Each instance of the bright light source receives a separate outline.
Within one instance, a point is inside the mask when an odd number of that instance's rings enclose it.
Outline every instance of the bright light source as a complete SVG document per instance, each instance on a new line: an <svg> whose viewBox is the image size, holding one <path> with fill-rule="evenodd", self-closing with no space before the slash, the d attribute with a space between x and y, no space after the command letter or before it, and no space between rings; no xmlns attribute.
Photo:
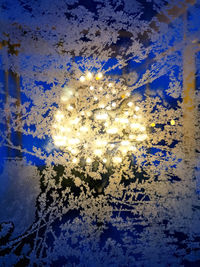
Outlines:
<svg viewBox="0 0 200 267"><path fill-rule="evenodd" d="M60 147L61 146L65 146L66 144L66 140L68 139L64 136L58 135L54 136L53 137L55 145Z"/></svg>
<svg viewBox="0 0 200 267"><path fill-rule="evenodd" d="M139 111L140 108L137 106L135 107L135 111Z"/></svg>
<svg viewBox="0 0 200 267"><path fill-rule="evenodd" d="M112 107L116 107L116 103L114 101L112 104Z"/></svg>
<svg viewBox="0 0 200 267"><path fill-rule="evenodd" d="M75 119L71 121L71 124L78 124L78 123L80 119L79 118L75 118Z"/></svg>
<svg viewBox="0 0 200 267"><path fill-rule="evenodd" d="M74 110L72 109L74 108L70 105L66 108L70 111Z"/></svg>
<svg viewBox="0 0 200 267"><path fill-rule="evenodd" d="M74 154L78 154L78 150L76 149L71 149L71 153Z"/></svg>
<svg viewBox="0 0 200 267"><path fill-rule="evenodd" d="M57 115L56 113L55 117L57 121L61 121L64 117L64 115L59 111L57 111Z"/></svg>
<svg viewBox="0 0 200 267"><path fill-rule="evenodd" d="M135 139L136 136L132 134L130 134L129 137L130 141L131 140Z"/></svg>
<svg viewBox="0 0 200 267"><path fill-rule="evenodd" d="M92 115L91 111L87 111L87 113L86 113L88 117Z"/></svg>
<svg viewBox="0 0 200 267"><path fill-rule="evenodd" d="M122 158L121 157L117 157L117 156L113 158L113 162L116 163L121 163L122 162Z"/></svg>
<svg viewBox="0 0 200 267"><path fill-rule="evenodd" d="M130 107L134 106L133 105L133 102L128 102L127 106L128 105Z"/></svg>
<svg viewBox="0 0 200 267"><path fill-rule="evenodd" d="M79 144L80 140L77 138L71 138L73 139L69 139L69 144L74 145L75 145Z"/></svg>
<svg viewBox="0 0 200 267"><path fill-rule="evenodd" d="M66 102L68 99L68 97L66 96L62 96L61 99L62 102Z"/></svg>
<svg viewBox="0 0 200 267"><path fill-rule="evenodd" d="M139 135L136 137L136 141L140 141L138 142L143 141L147 138L147 134L141 134L143 135Z"/></svg>
<svg viewBox="0 0 200 267"><path fill-rule="evenodd" d="M82 126L81 128L80 126L80 131L83 132L87 132L88 131L88 127L84 126Z"/></svg>
<svg viewBox="0 0 200 267"><path fill-rule="evenodd" d="M97 74L96 79L97 80L101 79L103 76L103 74L101 72Z"/></svg>
<svg viewBox="0 0 200 267"><path fill-rule="evenodd" d="M97 141L95 142L97 146L106 146L107 145L107 141L106 140L102 140L98 139L99 140L95 140Z"/></svg>
<svg viewBox="0 0 200 267"><path fill-rule="evenodd" d="M91 163L92 161L92 159L91 158L87 158L86 161L86 163Z"/></svg>
<svg viewBox="0 0 200 267"><path fill-rule="evenodd" d="M95 155L100 156L103 154L103 151L99 149L95 149L94 152Z"/></svg>
<svg viewBox="0 0 200 267"><path fill-rule="evenodd" d="M103 109L104 107L105 109L105 105L104 104L100 104L99 107Z"/></svg>
<svg viewBox="0 0 200 267"><path fill-rule="evenodd" d="M118 132L118 128L114 127L112 128L107 129L107 133L110 134L116 134Z"/></svg>
<svg viewBox="0 0 200 267"><path fill-rule="evenodd" d="M107 161L107 159L105 158L103 158L103 163L106 163Z"/></svg>
<svg viewBox="0 0 200 267"><path fill-rule="evenodd" d="M146 127L145 126L141 126L140 129L140 131L145 131L146 129Z"/></svg>
<svg viewBox="0 0 200 267"><path fill-rule="evenodd" d="M96 119L101 120L106 120L108 118L108 114L106 113L101 113L103 114L98 114L96 115Z"/></svg>
<svg viewBox="0 0 200 267"><path fill-rule="evenodd" d="M135 146L131 146L129 147L130 151L136 151L136 147Z"/></svg>
<svg viewBox="0 0 200 267"><path fill-rule="evenodd" d="M94 90L94 86L90 86L90 89L91 91Z"/></svg>
<svg viewBox="0 0 200 267"><path fill-rule="evenodd" d="M91 72L87 72L86 77L87 80L91 80L93 76Z"/></svg>
<svg viewBox="0 0 200 267"><path fill-rule="evenodd" d="M175 125L175 120L172 119L170 122L171 125Z"/></svg>
<svg viewBox="0 0 200 267"><path fill-rule="evenodd" d="M129 123L129 120L126 118L119 118L119 120L117 120L121 123L125 123L125 124Z"/></svg>
<svg viewBox="0 0 200 267"><path fill-rule="evenodd" d="M121 145L126 146L130 145L130 142L127 140L125 140L121 142Z"/></svg>
<svg viewBox="0 0 200 267"><path fill-rule="evenodd" d="M85 77L83 76L81 76L79 80L82 82L86 81L85 80Z"/></svg>
<svg viewBox="0 0 200 267"><path fill-rule="evenodd" d="M131 123L130 127L131 125L131 128L139 129L141 126L141 124L137 123Z"/></svg>
<svg viewBox="0 0 200 267"><path fill-rule="evenodd" d="M73 158L72 163L76 164L77 162L78 164L78 159L77 158Z"/></svg>

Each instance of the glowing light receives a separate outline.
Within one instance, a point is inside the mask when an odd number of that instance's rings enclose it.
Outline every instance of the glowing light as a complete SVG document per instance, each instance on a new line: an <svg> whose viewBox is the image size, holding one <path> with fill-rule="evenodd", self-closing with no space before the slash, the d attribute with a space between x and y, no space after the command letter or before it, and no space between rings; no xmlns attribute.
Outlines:
<svg viewBox="0 0 200 267"><path fill-rule="evenodd" d="M68 97L66 96L62 96L61 99L62 102L66 102L68 99Z"/></svg>
<svg viewBox="0 0 200 267"><path fill-rule="evenodd" d="M151 127L155 127L155 123L151 123L150 125Z"/></svg>
<svg viewBox="0 0 200 267"><path fill-rule="evenodd" d="M73 95L73 91L71 90L68 91L68 92L71 97Z"/></svg>
<svg viewBox="0 0 200 267"><path fill-rule="evenodd" d="M131 134L129 135L129 139L133 140L134 138L135 140L135 135Z"/></svg>
<svg viewBox="0 0 200 267"><path fill-rule="evenodd" d="M65 127L65 129L67 132L71 132L71 128L67 127Z"/></svg>
<svg viewBox="0 0 200 267"><path fill-rule="evenodd" d="M103 76L103 74L101 72L97 74L96 79L97 80L101 79Z"/></svg>
<svg viewBox="0 0 200 267"><path fill-rule="evenodd" d="M88 127L84 126L82 126L81 128L80 126L80 131L85 132L89 131L88 130Z"/></svg>
<svg viewBox="0 0 200 267"><path fill-rule="evenodd" d="M81 81L79 82L84 82L85 81L85 77L83 76L81 76L79 80Z"/></svg>
<svg viewBox="0 0 200 267"><path fill-rule="evenodd" d="M70 104L67 108L69 111L73 110L73 108Z"/></svg>
<svg viewBox="0 0 200 267"><path fill-rule="evenodd" d="M80 140L77 138L71 138L73 139L69 139L69 143L72 145L76 145L79 144Z"/></svg>
<svg viewBox="0 0 200 267"><path fill-rule="evenodd" d="M105 140L97 139L99 140L95 140L97 141L95 142L97 146L106 146L107 145L107 141Z"/></svg>
<svg viewBox="0 0 200 267"><path fill-rule="evenodd" d="M76 164L77 162L78 164L78 159L77 158L73 158L72 163Z"/></svg>
<svg viewBox="0 0 200 267"><path fill-rule="evenodd" d="M126 154L128 152L128 148L126 147L122 147L118 149L124 154Z"/></svg>
<svg viewBox="0 0 200 267"><path fill-rule="evenodd" d="M114 101L112 104L112 107L116 107L116 103Z"/></svg>
<svg viewBox="0 0 200 267"><path fill-rule="evenodd" d="M113 158L113 162L116 163L121 163L122 162L122 158L121 157L117 157L117 156Z"/></svg>
<svg viewBox="0 0 200 267"><path fill-rule="evenodd" d="M65 132L66 130L66 128L62 126L60 126L59 129L61 132Z"/></svg>
<svg viewBox="0 0 200 267"><path fill-rule="evenodd" d="M94 152L95 155L100 156L103 154L103 151L99 149L95 149Z"/></svg>
<svg viewBox="0 0 200 267"><path fill-rule="evenodd" d="M92 159L91 158L87 158L86 160L86 164L87 162L88 164L92 162Z"/></svg>
<svg viewBox="0 0 200 267"><path fill-rule="evenodd" d="M125 124L129 123L129 120L126 118L118 118L117 122L118 121L121 123L125 123Z"/></svg>
<svg viewBox="0 0 200 267"><path fill-rule="evenodd" d="M147 134L141 134L143 135L139 135L136 137L136 141L145 141L143 140L147 139Z"/></svg>
<svg viewBox="0 0 200 267"><path fill-rule="evenodd" d="M121 145L126 146L130 145L130 142L127 140L125 140L121 142Z"/></svg>
<svg viewBox="0 0 200 267"><path fill-rule="evenodd" d="M78 124L78 123L80 119L79 118L75 118L75 119L71 121L71 124Z"/></svg>
<svg viewBox="0 0 200 267"><path fill-rule="evenodd" d="M128 102L127 106L128 105L130 107L134 106L133 105L133 102Z"/></svg>
<svg viewBox="0 0 200 267"><path fill-rule="evenodd" d="M93 102L93 108L88 102L88 106L82 106L82 101L80 106L76 110L78 103L75 98L77 92L72 88L66 88L61 97L65 110L59 109L55 116L55 121L53 121L52 129L54 132L53 139L55 146L64 147L65 152L67 150L72 157L71 162L75 164L80 162L80 159L85 155L86 164L93 163L93 156L100 158L102 163L120 164L126 154L130 156L136 149L136 141L141 142L147 139L146 128L140 112L136 113L140 108L134 104L134 100L130 97L131 95L127 88L120 88L120 90L127 90L120 93L114 83L110 82L107 84L105 88L111 88L104 93L103 94L104 87L99 87L104 85L99 81L96 87L97 80L94 84L88 81L94 77L96 80L104 79L103 74L100 72L96 74L87 71L84 75L79 78L80 83L86 82L86 99ZM171 125L175 125L175 121L168 119ZM155 123L151 123L151 127L155 127ZM114 154L112 160L110 160L111 154ZM82 90L76 89L80 92L84 94ZM107 157L107 153L109 153L109 160ZM121 107L120 103L124 103ZM125 103L124 98L127 99ZM117 101L121 98L120 102ZM115 116L115 110L117 111ZM77 115L75 117L75 111Z"/></svg>
<svg viewBox="0 0 200 267"><path fill-rule="evenodd" d="M60 147L61 146L65 146L66 144L66 140L68 139L64 136L58 135L54 136L53 137L55 145Z"/></svg>
<svg viewBox="0 0 200 267"><path fill-rule="evenodd" d="M86 77L87 80L91 80L93 76L91 72L87 72Z"/></svg>
<svg viewBox="0 0 200 267"><path fill-rule="evenodd" d="M78 154L78 150L76 149L72 149L70 150L72 154Z"/></svg>
<svg viewBox="0 0 200 267"><path fill-rule="evenodd" d="M130 127L131 125L131 128L139 129L141 126L139 123L131 123Z"/></svg>
<svg viewBox="0 0 200 267"><path fill-rule="evenodd" d="M145 131L146 129L146 127L145 126L141 126L140 129L140 131Z"/></svg>
<svg viewBox="0 0 200 267"><path fill-rule="evenodd" d="M136 151L136 147L134 146L130 146L129 150L130 148L130 151Z"/></svg>
<svg viewBox="0 0 200 267"><path fill-rule="evenodd" d="M105 109L105 105L104 104L100 104L99 107L103 109L104 107Z"/></svg>
<svg viewBox="0 0 200 267"><path fill-rule="evenodd" d="M175 120L172 119L170 122L171 125L175 125Z"/></svg>
<svg viewBox="0 0 200 267"><path fill-rule="evenodd" d="M56 115L55 116L55 117L57 121L61 121L64 117L64 116L59 110Z"/></svg>
<svg viewBox="0 0 200 267"><path fill-rule="evenodd" d="M118 132L118 128L116 128L112 127L114 128L109 128L107 131L108 134L116 134Z"/></svg>
<svg viewBox="0 0 200 267"><path fill-rule="evenodd" d="M92 114L91 111L87 111L87 113L86 113L89 118Z"/></svg>
<svg viewBox="0 0 200 267"><path fill-rule="evenodd" d="M108 118L108 114L106 113L101 113L103 114L98 114L96 115L96 119L101 120L106 120Z"/></svg>

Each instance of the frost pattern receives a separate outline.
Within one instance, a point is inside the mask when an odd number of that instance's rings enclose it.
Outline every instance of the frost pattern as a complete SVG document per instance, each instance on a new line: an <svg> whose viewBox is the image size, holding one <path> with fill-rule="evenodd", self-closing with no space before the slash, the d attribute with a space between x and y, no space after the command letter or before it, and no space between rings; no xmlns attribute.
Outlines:
<svg viewBox="0 0 200 267"><path fill-rule="evenodd" d="M126 0L88 1L71 0L63 1L9 1L1 1L0 8L0 44L2 85L0 92L2 99L0 103L1 115L0 120L1 128L0 141L2 153L6 150L10 157L5 160L1 175L0 248L0 266L180 266L200 262L199 242L200 238L199 159L199 93L195 84L195 72L198 76L199 59L194 60L199 48L198 40L199 32L199 6L198 1L130 1Z"/></svg>

